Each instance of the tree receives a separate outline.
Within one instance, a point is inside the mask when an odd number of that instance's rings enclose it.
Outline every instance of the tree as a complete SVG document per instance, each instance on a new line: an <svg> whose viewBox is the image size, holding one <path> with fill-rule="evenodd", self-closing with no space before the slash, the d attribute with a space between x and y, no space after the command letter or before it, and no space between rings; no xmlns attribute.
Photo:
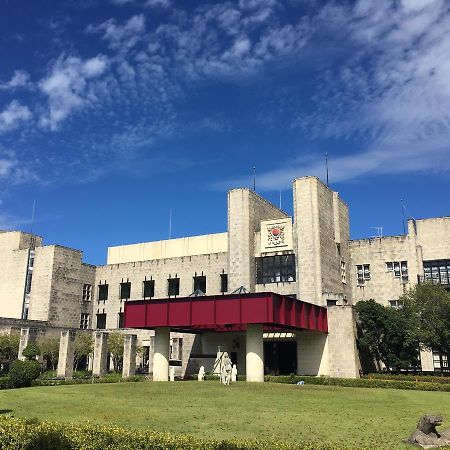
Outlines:
<svg viewBox="0 0 450 450"><path fill-rule="evenodd" d="M112 359L115 373L119 371L121 367L123 362L124 340L124 335L120 333L116 332L109 333L108 342L108 350L110 354Z"/></svg>
<svg viewBox="0 0 450 450"><path fill-rule="evenodd" d="M80 363L81 359L90 356L93 352L94 344L92 334L90 333L86 333L78 332L76 336L75 342L74 359L74 368L77 368L78 364Z"/></svg>
<svg viewBox="0 0 450 450"><path fill-rule="evenodd" d="M372 300L360 302L355 306L358 314L358 324L360 333L359 338L359 343L361 347L367 349L374 357L377 361L381 361L385 366L387 370L397 369L405 369L418 366L418 356L419 344L415 334L411 332L410 325L411 321L407 312L402 309L395 309L390 307L386 307Z"/></svg>
<svg viewBox="0 0 450 450"><path fill-rule="evenodd" d="M50 369L55 370L57 365L59 354L59 347L60 343L58 338L52 337L47 337L41 336L38 340L38 344L41 350L43 358L46 362L47 368L52 368Z"/></svg>
<svg viewBox="0 0 450 450"><path fill-rule="evenodd" d="M37 356L41 356L41 351L39 347L35 344L31 343L32 344L29 344L23 349L22 354L28 360L35 360Z"/></svg>
<svg viewBox="0 0 450 450"><path fill-rule="evenodd" d="M412 329L416 339L420 342L422 347L431 350L437 351L446 355L450 355L450 293L445 290L443 286L430 283L420 283L401 297L404 304L403 310L413 319L410 328Z"/></svg>
<svg viewBox="0 0 450 450"><path fill-rule="evenodd" d="M0 334L0 364L2 367L2 371L3 373L7 371L11 362L18 358L19 343L20 339L18 335L12 335Z"/></svg>

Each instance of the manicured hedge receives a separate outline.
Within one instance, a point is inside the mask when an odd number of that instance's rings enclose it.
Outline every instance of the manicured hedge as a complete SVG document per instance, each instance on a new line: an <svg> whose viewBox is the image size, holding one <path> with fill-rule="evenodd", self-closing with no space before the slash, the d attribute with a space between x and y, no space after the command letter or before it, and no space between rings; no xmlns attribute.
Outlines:
<svg viewBox="0 0 450 450"><path fill-rule="evenodd" d="M450 384L450 377L446 376L434 375L423 375L401 374L392 374L378 373L374 373L363 376L363 378L370 379L392 380L403 381L409 381L426 382L446 384Z"/></svg>
<svg viewBox="0 0 450 450"><path fill-rule="evenodd" d="M183 435L176 435L160 432L136 430L127 430L113 426L102 426L90 424L61 424L54 422L46 422L28 421L7 416L0 416L0 450L36 450L40 449L55 450L193 450L349 450L343 447L326 444L305 443L297 444L276 441L238 440L205 440Z"/></svg>
<svg viewBox="0 0 450 450"><path fill-rule="evenodd" d="M295 384L302 381L307 385L326 385L348 387L383 388L392 389L414 390L429 391L437 391L450 392L450 385L437 383L393 380L357 378L359 379L319 377L291 375L287 376L266 376L264 381L276 383Z"/></svg>
<svg viewBox="0 0 450 450"><path fill-rule="evenodd" d="M109 383L132 382L138 382L145 381L145 377L141 375L137 375L123 379L120 374L116 374L121 376L110 376L109 374L104 377L96 378L92 382L92 378L75 378L66 380L64 379L37 379L32 382L32 386L49 386L66 385L70 385L100 383Z"/></svg>
<svg viewBox="0 0 450 450"><path fill-rule="evenodd" d="M40 374L40 366L38 362L34 360L29 360L23 361L19 360L15 360L11 365L9 370L8 375L14 387L27 387L31 386L32 381L36 379Z"/></svg>
<svg viewBox="0 0 450 450"><path fill-rule="evenodd" d="M9 389L13 389L14 387L13 383L10 377L8 376L3 376L5 377L0 377L0 390Z"/></svg>

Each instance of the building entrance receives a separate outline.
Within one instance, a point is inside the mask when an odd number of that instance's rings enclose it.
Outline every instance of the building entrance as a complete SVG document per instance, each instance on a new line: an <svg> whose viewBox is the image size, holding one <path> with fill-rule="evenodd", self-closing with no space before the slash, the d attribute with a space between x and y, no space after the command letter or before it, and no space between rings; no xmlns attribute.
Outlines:
<svg viewBox="0 0 450 450"><path fill-rule="evenodd" d="M297 346L296 341L284 341L278 340L276 341L268 341L264 342L264 368L265 374L274 375L288 375L297 371Z"/></svg>

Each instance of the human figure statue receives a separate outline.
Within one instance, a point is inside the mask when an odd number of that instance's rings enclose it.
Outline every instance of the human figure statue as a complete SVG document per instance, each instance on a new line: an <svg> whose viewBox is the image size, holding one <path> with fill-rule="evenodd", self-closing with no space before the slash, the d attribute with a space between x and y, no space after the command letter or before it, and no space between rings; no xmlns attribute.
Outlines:
<svg viewBox="0 0 450 450"><path fill-rule="evenodd" d="M201 366L199 370L198 377L198 381L204 381L205 373L205 371L204 366Z"/></svg>
<svg viewBox="0 0 450 450"><path fill-rule="evenodd" d="M175 367L172 366L170 369L169 374L169 379L171 382L175 381Z"/></svg>
<svg viewBox="0 0 450 450"><path fill-rule="evenodd" d="M227 352L224 352L222 360L221 381L221 383L225 385L229 385L231 380L232 366L231 360L229 357Z"/></svg>
<svg viewBox="0 0 450 450"><path fill-rule="evenodd" d="M237 369L236 364L233 364L231 372L231 380L232 382L236 382L237 380Z"/></svg>

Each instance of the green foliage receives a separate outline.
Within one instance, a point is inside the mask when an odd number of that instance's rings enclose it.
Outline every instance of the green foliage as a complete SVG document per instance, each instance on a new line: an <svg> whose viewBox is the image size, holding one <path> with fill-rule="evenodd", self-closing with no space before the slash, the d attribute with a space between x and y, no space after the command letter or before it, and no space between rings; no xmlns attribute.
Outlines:
<svg viewBox="0 0 450 450"><path fill-rule="evenodd" d="M12 335L0 334L0 363L5 370L2 370L2 372L7 371L10 363L17 358L18 354L19 344L20 337L16 335Z"/></svg>
<svg viewBox="0 0 450 450"><path fill-rule="evenodd" d="M40 373L40 366L38 362L33 360L28 360L24 361L16 360L11 365L9 371L9 377L14 387L26 387L31 386L32 381L39 377Z"/></svg>
<svg viewBox="0 0 450 450"><path fill-rule="evenodd" d="M293 375L287 376L265 376L265 381L267 382L289 384L296 384L301 381L308 385L321 385L330 386L353 387L371 388L396 389L426 391L433 391L450 392L450 385L442 383L424 382L409 381L382 379L375 378L371 379L367 378L361 378L355 379L320 377L316 377Z"/></svg>
<svg viewBox="0 0 450 450"><path fill-rule="evenodd" d="M400 298L404 304L403 312L411 318L411 328L414 334L414 338L418 341L426 348L435 350L450 356L450 292L447 292L441 285L437 285L430 283L423 283L416 286Z"/></svg>
<svg viewBox="0 0 450 450"><path fill-rule="evenodd" d="M0 390L9 389L15 388L10 377L8 376L3 376L5 377L0 377Z"/></svg>
<svg viewBox="0 0 450 450"><path fill-rule="evenodd" d="M446 384L450 384L450 377L427 375L400 374L373 373L374 374L368 374L362 378L371 379L391 380L404 381L428 382L435 383Z"/></svg>
<svg viewBox="0 0 450 450"><path fill-rule="evenodd" d="M44 378L40 377L32 382L32 386L46 386L69 385L88 384L92 384L93 381L91 377L88 378L84 377L83 378L74 376L74 378L65 380L63 379L58 379ZM116 373L109 373L105 377L95 378L94 383L122 383L137 382L146 381L144 376L140 375L137 375L123 379L120 374Z"/></svg>
<svg viewBox="0 0 450 450"><path fill-rule="evenodd" d="M115 373L119 371L123 362L124 340L124 335L118 332L113 332L109 334L108 341L108 351L110 352L113 363Z"/></svg>
<svg viewBox="0 0 450 450"><path fill-rule="evenodd" d="M231 439L223 440L201 439L185 435L177 435L161 432L150 431L130 430L112 426L104 426L88 424L62 424L54 422L44 422L28 421L7 416L0 416L0 449L17 450L21 449L32 450L73 450L77 449L90 450L114 450L119 448L125 450L251 450L345 450L350 447L340 445L311 443L307 442L295 444L291 442L283 442L271 440L245 440Z"/></svg>
<svg viewBox="0 0 450 450"><path fill-rule="evenodd" d="M29 344L23 349L22 354L25 357L29 360L35 360L37 356L41 355L41 351L39 347L35 344Z"/></svg>
<svg viewBox="0 0 450 450"><path fill-rule="evenodd" d="M406 369L410 367L417 367L419 364L419 344L416 333L413 332L412 327L414 321L409 310L386 307L378 303L373 300L357 302L356 310L358 314L359 338L359 344L362 348L366 348L377 360L382 361L388 370L395 369Z"/></svg>
<svg viewBox="0 0 450 450"><path fill-rule="evenodd" d="M82 358L90 356L93 352L94 347L94 343L93 338L91 333L86 333L78 332L76 336L75 342L74 357L74 367L77 368L78 364Z"/></svg>
<svg viewBox="0 0 450 450"><path fill-rule="evenodd" d="M41 351L43 357L46 363L47 368L51 368L52 370L56 370L59 354L59 347L60 343L59 338L53 337L47 337L41 336L38 340L38 344Z"/></svg>

